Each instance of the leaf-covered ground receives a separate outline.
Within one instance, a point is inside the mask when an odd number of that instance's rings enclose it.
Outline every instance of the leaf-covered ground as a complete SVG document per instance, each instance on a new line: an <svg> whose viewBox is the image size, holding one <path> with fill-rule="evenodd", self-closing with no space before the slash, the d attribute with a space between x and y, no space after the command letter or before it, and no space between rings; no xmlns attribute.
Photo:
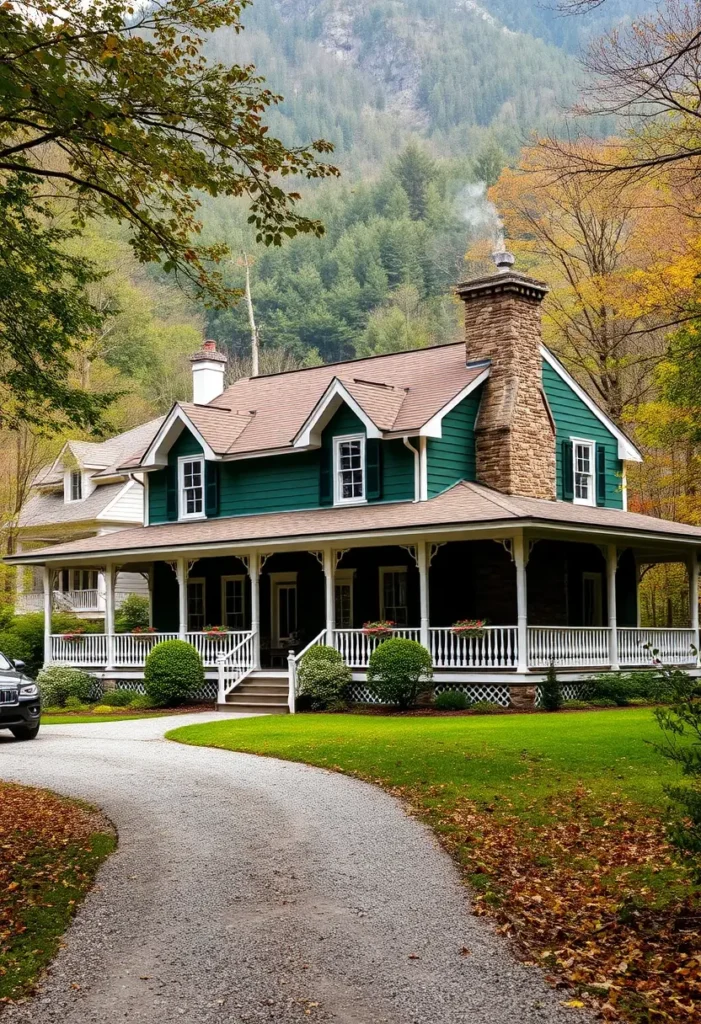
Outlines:
<svg viewBox="0 0 701 1024"><path fill-rule="evenodd" d="M465 872L472 888L475 913L495 917L502 932L517 942L525 959L542 966L554 984L563 986L563 1003L595 1005L606 1019L647 1023L701 1019L701 897L665 842L663 784L676 778L675 771L649 744L659 737L651 712L647 709L568 714L433 718L322 715L232 720L182 728L167 734L176 740L303 761L351 774L386 787L430 823Z"/></svg>
<svg viewBox="0 0 701 1024"><path fill-rule="evenodd" d="M109 823L93 809L44 790L0 782L0 1006L29 992L42 970L56 953L62 935L81 900L91 886L99 865L114 848L115 838Z"/></svg>

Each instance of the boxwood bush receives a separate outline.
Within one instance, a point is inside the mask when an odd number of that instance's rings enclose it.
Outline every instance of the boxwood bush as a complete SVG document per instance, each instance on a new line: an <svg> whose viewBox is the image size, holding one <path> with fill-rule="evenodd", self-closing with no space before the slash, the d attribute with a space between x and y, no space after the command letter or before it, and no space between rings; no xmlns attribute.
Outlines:
<svg viewBox="0 0 701 1024"><path fill-rule="evenodd" d="M433 671L431 656L428 650L417 641L398 637L394 637L380 643L370 656L367 677L367 685L380 701L405 709L415 705L419 694L432 679Z"/></svg>
<svg viewBox="0 0 701 1024"><path fill-rule="evenodd" d="M434 696L434 705L438 710L453 711L465 710L469 708L471 703L466 694L460 691L445 691Z"/></svg>
<svg viewBox="0 0 701 1024"><path fill-rule="evenodd" d="M136 690L122 689L114 689L105 691L100 699L103 705L120 708L128 707L134 699L142 695Z"/></svg>
<svg viewBox="0 0 701 1024"><path fill-rule="evenodd" d="M204 671L201 658L194 646L182 640L174 639L153 646L147 657L144 672L144 684L147 696L158 706L176 706L192 698L204 687Z"/></svg>
<svg viewBox="0 0 701 1024"><path fill-rule="evenodd" d="M339 651L329 646L318 645L309 649L301 659L298 671L298 693L303 703L308 703L313 710L336 709L345 705L347 698L347 689L352 679L351 669L345 664Z"/></svg>
<svg viewBox="0 0 701 1024"><path fill-rule="evenodd" d="M73 698L83 704L100 697L101 689L99 682L95 677L81 670L62 666L50 666L39 672L37 679L40 689L42 705L52 707L65 707L68 699Z"/></svg>

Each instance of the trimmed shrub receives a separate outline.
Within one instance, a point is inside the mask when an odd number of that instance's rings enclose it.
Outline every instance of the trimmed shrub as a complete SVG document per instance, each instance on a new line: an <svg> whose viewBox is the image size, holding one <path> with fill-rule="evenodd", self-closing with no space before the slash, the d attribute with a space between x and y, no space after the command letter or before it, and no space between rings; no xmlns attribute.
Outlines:
<svg viewBox="0 0 701 1024"><path fill-rule="evenodd" d="M13 606L8 604L0 604L0 632L6 630L10 625L12 620L15 616L15 614Z"/></svg>
<svg viewBox="0 0 701 1024"><path fill-rule="evenodd" d="M305 653L301 660L298 671L298 690L304 706L307 702L312 710L322 710L327 708L336 709L345 705L347 688L352 680L351 669L345 664L341 655L335 648L321 645L317 645Z"/></svg>
<svg viewBox="0 0 701 1024"><path fill-rule="evenodd" d="M128 704L129 709L138 710L146 710L154 708L154 702L146 695L139 694L133 698L129 705Z"/></svg>
<svg viewBox="0 0 701 1024"><path fill-rule="evenodd" d="M480 714L492 714L501 712L505 709L497 703L485 700L480 700L471 705L471 710Z"/></svg>
<svg viewBox="0 0 701 1024"><path fill-rule="evenodd" d="M128 707L135 698L141 696L138 691L125 689L106 690L101 697L102 704L113 707Z"/></svg>
<svg viewBox="0 0 701 1024"><path fill-rule="evenodd" d="M128 594L115 614L115 630L120 633L131 632L136 628L144 628L149 626L149 599L137 594Z"/></svg>
<svg viewBox="0 0 701 1024"><path fill-rule="evenodd" d="M105 705L101 704L92 707L92 713L100 715L110 714L114 713L115 708L109 705Z"/></svg>
<svg viewBox="0 0 701 1024"><path fill-rule="evenodd" d="M91 710L91 705L83 702L78 697L70 696L65 700L65 709L69 711L76 711Z"/></svg>
<svg viewBox="0 0 701 1024"><path fill-rule="evenodd" d="M182 640L174 639L156 645L151 650L146 659L144 674L144 683L147 696L158 706L176 706L193 697L204 686L204 670L200 656L194 646Z"/></svg>
<svg viewBox="0 0 701 1024"><path fill-rule="evenodd" d="M470 701L466 694L460 691L445 691L434 696L434 705L438 710L453 711L465 710L470 707Z"/></svg>
<svg viewBox="0 0 701 1024"><path fill-rule="evenodd" d="M562 696L560 684L555 668L554 663L551 662L544 680L541 686L541 705L544 711L555 712L561 709L562 703Z"/></svg>
<svg viewBox="0 0 701 1024"><path fill-rule="evenodd" d="M97 679L89 674L78 669L59 666L50 666L40 671L37 678L40 688L42 703L47 706L58 707L65 707L68 699L72 697L76 699L81 703L87 703L101 690Z"/></svg>
<svg viewBox="0 0 701 1024"><path fill-rule="evenodd" d="M433 671L431 656L428 650L415 640L394 637L379 644L370 656L367 677L367 685L382 702L395 705L405 709L415 705L418 695L432 679Z"/></svg>
<svg viewBox="0 0 701 1024"><path fill-rule="evenodd" d="M589 706L599 708L607 708L620 706L616 700L608 698L593 698L588 702Z"/></svg>
<svg viewBox="0 0 701 1024"><path fill-rule="evenodd" d="M636 672L620 672L606 673L595 676L592 680L589 692L594 699L606 699L619 706L625 706L632 701L643 699L650 699L661 696L661 678L659 672L653 669Z"/></svg>
<svg viewBox="0 0 701 1024"><path fill-rule="evenodd" d="M591 705L590 702L582 700L573 699L571 700L567 700L563 702L562 707L564 709L591 709Z"/></svg>

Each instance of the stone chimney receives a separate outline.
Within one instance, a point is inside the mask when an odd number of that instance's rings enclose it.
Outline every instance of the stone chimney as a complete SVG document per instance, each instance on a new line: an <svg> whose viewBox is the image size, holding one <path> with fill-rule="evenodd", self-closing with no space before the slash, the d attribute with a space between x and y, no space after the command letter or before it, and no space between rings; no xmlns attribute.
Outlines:
<svg viewBox="0 0 701 1024"><path fill-rule="evenodd" d="M205 340L200 350L189 359L192 365L193 387L193 403L200 405L206 405L224 392L224 376L228 360L226 355L217 352L215 341Z"/></svg>
<svg viewBox="0 0 701 1024"><path fill-rule="evenodd" d="M514 256L507 252L497 252L493 257L497 267L497 273L460 284L456 292L465 303L466 357L468 364L491 363L491 373L485 384L476 426L477 478L479 482L503 493L549 499L556 499L556 451L554 426L542 388L541 325L541 303L548 290L545 284L513 271Z"/></svg>

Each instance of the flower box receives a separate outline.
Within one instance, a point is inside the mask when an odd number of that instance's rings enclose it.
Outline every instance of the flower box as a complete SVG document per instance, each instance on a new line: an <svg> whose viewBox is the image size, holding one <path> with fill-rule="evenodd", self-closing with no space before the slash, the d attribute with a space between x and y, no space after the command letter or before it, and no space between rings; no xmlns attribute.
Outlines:
<svg viewBox="0 0 701 1024"><path fill-rule="evenodd" d="M224 626L207 626L203 628L203 634L211 641L223 639L227 637L229 633L229 629Z"/></svg>
<svg viewBox="0 0 701 1024"><path fill-rule="evenodd" d="M392 636L396 624L392 621L377 621L364 623L362 631L364 635L377 638L386 639Z"/></svg>
<svg viewBox="0 0 701 1024"><path fill-rule="evenodd" d="M451 628L452 634L463 639L469 639L473 638L477 639L485 637L487 621L483 619L477 619L473 620L460 620L453 624Z"/></svg>
<svg viewBox="0 0 701 1024"><path fill-rule="evenodd" d="M154 638L157 634L155 627L135 627L132 631L132 636L139 641L146 641Z"/></svg>
<svg viewBox="0 0 701 1024"><path fill-rule="evenodd" d="M82 643L85 639L83 630L78 630L60 635L63 640L69 643Z"/></svg>

